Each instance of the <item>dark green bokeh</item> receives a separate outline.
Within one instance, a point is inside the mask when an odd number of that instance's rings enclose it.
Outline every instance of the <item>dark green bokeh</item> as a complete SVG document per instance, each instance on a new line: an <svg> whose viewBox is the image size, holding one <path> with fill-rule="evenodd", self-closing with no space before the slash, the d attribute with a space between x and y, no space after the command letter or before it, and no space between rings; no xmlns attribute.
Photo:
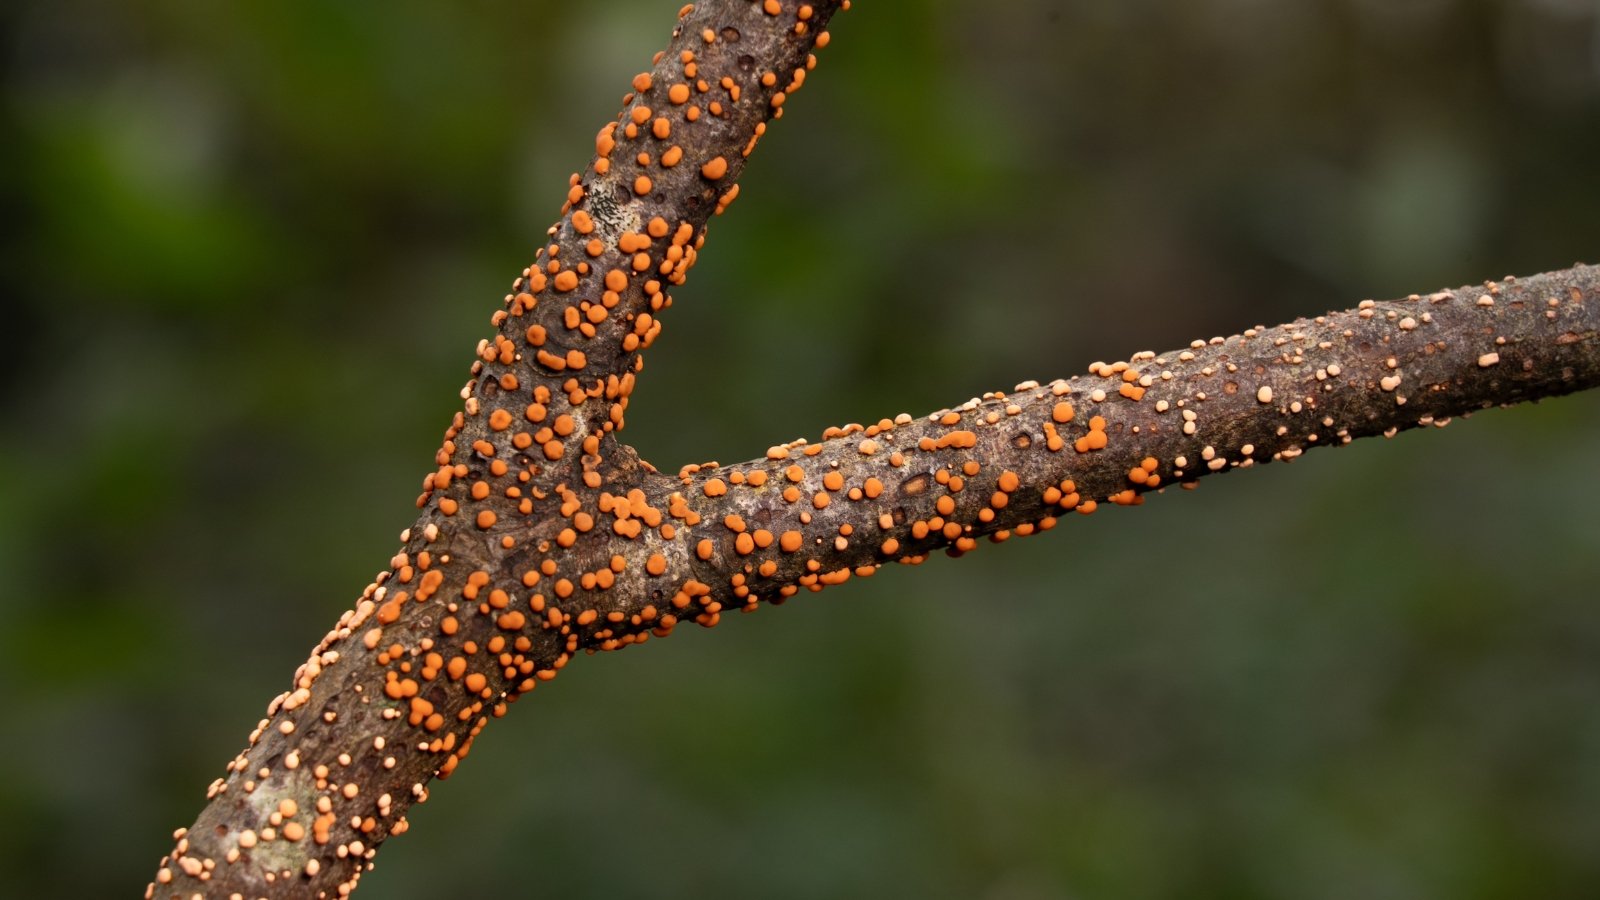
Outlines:
<svg viewBox="0 0 1600 900"><path fill-rule="evenodd" d="M1053 534L878 577L573 669L494 726L363 883L363 896L1150 898L1556 898L1600 895L1600 398L1583 395L1269 467L1130 510L1067 520ZM0 881L13 896L132 896L305 652L393 551L488 316L531 252L629 80L664 42L676 5L636 0L598 4L32 0L6 8L3 174L6 353L0 360L0 559L8 735L0 755ZM658 466L743 458L828 425L940 408L993 388L1375 298L1593 261L1600 242L1600 12L1588 0L1167 0L969 4L867 0L838 20L822 65L766 140L650 356L627 433Z"/></svg>

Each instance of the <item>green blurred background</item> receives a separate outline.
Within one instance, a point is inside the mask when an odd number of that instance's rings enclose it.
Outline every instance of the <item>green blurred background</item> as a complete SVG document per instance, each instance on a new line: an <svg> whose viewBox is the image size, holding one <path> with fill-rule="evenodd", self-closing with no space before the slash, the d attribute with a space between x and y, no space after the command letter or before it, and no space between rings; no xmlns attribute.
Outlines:
<svg viewBox="0 0 1600 900"><path fill-rule="evenodd" d="M952 561L942 558L576 667L491 730L364 881L362 896L1145 898L1556 898L1600 895L1600 395L1490 414L1249 473ZM5 4L1 201L15 227L3 243L6 352L0 356L0 675L11 710L0 757L0 880L9 896L134 896L293 669L393 550L490 313L531 253L631 77L666 40L677 2L466 3L37 0ZM768 137L649 357L627 435L659 466L744 458L826 426L940 408L990 389L1377 298L1600 259L1600 6L1590 0L1172 0L866 3L839 18L821 66Z"/></svg>

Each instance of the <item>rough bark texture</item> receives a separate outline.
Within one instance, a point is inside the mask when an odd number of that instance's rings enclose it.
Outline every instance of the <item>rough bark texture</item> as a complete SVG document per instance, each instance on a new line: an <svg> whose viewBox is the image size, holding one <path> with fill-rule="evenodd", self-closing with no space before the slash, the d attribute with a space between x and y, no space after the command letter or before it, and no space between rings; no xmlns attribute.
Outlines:
<svg viewBox="0 0 1600 900"><path fill-rule="evenodd" d="M720 0L688 9L653 71L636 78L621 117L598 135L596 161L572 182L567 206L536 261L516 280L472 373L400 553L319 644L208 795L209 803L159 868L150 896L328 897L351 891L385 839L406 829L405 811L460 762L485 724L580 655L638 644L688 621L712 627L724 610L773 603L896 563L1047 529L1066 511L1092 512L1099 502L1138 503L1142 492L1365 437L1448 420L1481 409L1600 385L1600 269L1588 267L1381 303L1133 359L1048 385L1026 384L917 419L906 416L831 430L818 441L773 447L762 460L660 474L616 440L640 358L700 246L708 216L726 205L753 142L804 78L835 4Z"/></svg>

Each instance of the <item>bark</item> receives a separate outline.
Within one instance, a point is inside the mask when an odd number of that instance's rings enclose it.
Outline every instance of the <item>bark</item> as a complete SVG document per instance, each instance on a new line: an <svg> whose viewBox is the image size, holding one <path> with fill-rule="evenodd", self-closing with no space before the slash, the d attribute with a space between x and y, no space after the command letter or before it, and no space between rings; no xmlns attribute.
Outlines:
<svg viewBox="0 0 1600 900"><path fill-rule="evenodd" d="M1483 408L1568 393L1600 384L1600 269L1589 267L1385 302L1136 358L1049 385L1025 384L928 415L832 429L818 441L777 446L753 462L658 473L617 439L642 352L660 332L659 318L702 245L707 218L732 199L746 156L810 69L836 4L718 0L687 9L653 71L637 76L621 117L598 135L595 161L573 181L564 212L535 261L515 282L473 369L401 550L321 642L208 793L208 804L160 866L149 896L318 897L351 891L385 839L406 830L406 811L461 762L486 724L579 656L643 643L688 622L713 627L725 609L750 608L875 572L880 566L1050 529L1065 512L1091 513L1101 503L1137 504L1146 492L1360 438L1449 420Z"/></svg>

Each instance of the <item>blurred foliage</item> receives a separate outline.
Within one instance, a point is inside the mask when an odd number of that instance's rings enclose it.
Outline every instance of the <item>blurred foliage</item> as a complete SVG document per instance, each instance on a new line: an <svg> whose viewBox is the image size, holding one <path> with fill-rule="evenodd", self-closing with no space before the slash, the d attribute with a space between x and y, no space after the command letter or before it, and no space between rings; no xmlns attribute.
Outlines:
<svg viewBox="0 0 1600 900"><path fill-rule="evenodd" d="M874 578L596 663L585 662L497 726L382 856L362 895L391 898L485 895L1044 898L1552 898L1600 896L1600 465L1600 397L1580 396L1310 457L1061 526L1054 534ZM5 5L0 197L14 226L0 248L8 351L0 358L1 674L12 709L0 759L0 878L11 896L83 897L135 893L295 665L392 551L491 311L532 250L628 82L666 38L676 4L24 0ZM743 457L827 425L939 408L1021 380L1381 297L1592 260L1600 237L1600 11L1592 0L1021 0L983 4L859 2L760 153L673 313L632 408L629 435L658 466Z"/></svg>

